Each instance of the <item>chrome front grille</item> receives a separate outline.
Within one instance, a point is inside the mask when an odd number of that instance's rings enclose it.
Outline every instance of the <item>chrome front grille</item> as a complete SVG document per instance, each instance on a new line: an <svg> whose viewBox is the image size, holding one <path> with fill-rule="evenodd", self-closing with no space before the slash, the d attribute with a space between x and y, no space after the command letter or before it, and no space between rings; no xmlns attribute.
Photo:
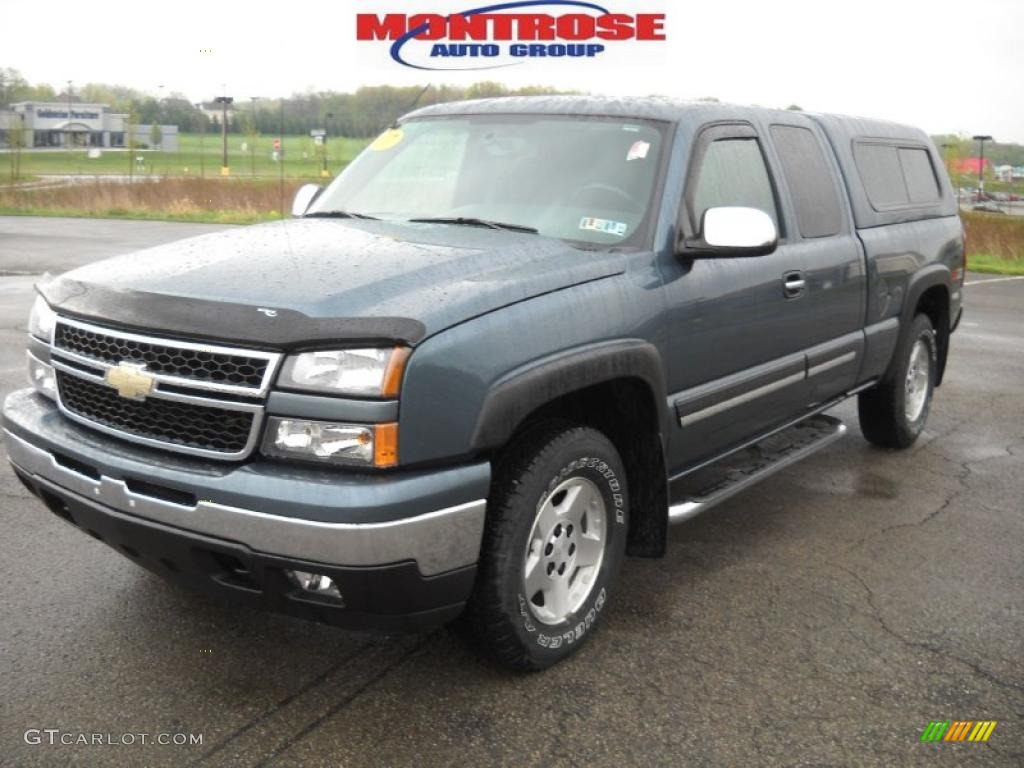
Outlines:
<svg viewBox="0 0 1024 768"><path fill-rule="evenodd" d="M212 352L205 349L176 347L153 341L143 341L90 330L78 325L60 323L56 326L54 341L56 347L96 361L116 364L121 361L137 361L145 363L147 370L178 378L257 388L262 386L270 360L244 355Z"/></svg>
<svg viewBox="0 0 1024 768"><path fill-rule="evenodd" d="M56 352L81 363L111 367L123 362L144 364L147 371L165 382L215 391L251 395L263 395L269 387L279 356L275 353L224 347L200 343L171 340L117 331L59 317L54 329L53 345Z"/></svg>
<svg viewBox="0 0 1024 768"><path fill-rule="evenodd" d="M174 445L229 454L240 454L247 446L255 417L254 413L152 398L140 402L121 399L115 390L103 384L57 370L56 379L61 402L67 410L76 415L125 434Z"/></svg>
<svg viewBox="0 0 1024 768"><path fill-rule="evenodd" d="M264 399L280 361L280 354L138 335L58 317L52 338L51 361L57 375L58 405L66 416L97 430L152 447L215 458L235 460L247 457L256 445L264 413ZM141 399L124 398L106 380L107 372L125 363L153 378L153 388Z"/></svg>

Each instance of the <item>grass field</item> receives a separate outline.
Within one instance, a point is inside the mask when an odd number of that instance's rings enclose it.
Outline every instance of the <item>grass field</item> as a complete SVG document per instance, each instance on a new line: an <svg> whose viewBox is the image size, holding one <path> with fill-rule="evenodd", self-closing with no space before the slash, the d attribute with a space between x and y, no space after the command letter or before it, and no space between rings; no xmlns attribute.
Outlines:
<svg viewBox="0 0 1024 768"><path fill-rule="evenodd" d="M968 269L973 272L997 274L1020 276L1024 276L1024 258L1018 259L1006 259L983 253L970 255Z"/></svg>
<svg viewBox="0 0 1024 768"><path fill-rule="evenodd" d="M141 164L136 163L131 172L136 175L206 176L219 177L222 159L222 143L220 134L179 134L179 152L167 152L140 149L133 154L144 159ZM88 174L125 175L129 173L130 153L126 150L103 149L101 157L89 160L85 149L75 150L23 151L21 157L21 177L45 174ZM263 136L257 137L253 151L241 151L247 137L231 134L228 138L228 160L232 177L278 177L282 166L271 158L274 137ZM310 137L288 136L284 138L284 174L286 178L320 179L323 159ZM328 140L328 170L333 176L357 155L370 140L339 137ZM9 170L6 155L0 155L0 179L6 181Z"/></svg>
<svg viewBox="0 0 1024 768"><path fill-rule="evenodd" d="M280 217L282 209L287 216L295 190L305 182L298 179L288 179L281 185L277 179L254 179L190 178L159 178L131 183L116 181L87 181L58 187L17 189L0 189L0 214L17 215L83 216L113 218L132 218L229 223L250 223Z"/></svg>
<svg viewBox="0 0 1024 768"><path fill-rule="evenodd" d="M963 212L961 216L965 229L968 257L968 268L973 271L1015 275L1024 273L1024 217L976 212Z"/></svg>

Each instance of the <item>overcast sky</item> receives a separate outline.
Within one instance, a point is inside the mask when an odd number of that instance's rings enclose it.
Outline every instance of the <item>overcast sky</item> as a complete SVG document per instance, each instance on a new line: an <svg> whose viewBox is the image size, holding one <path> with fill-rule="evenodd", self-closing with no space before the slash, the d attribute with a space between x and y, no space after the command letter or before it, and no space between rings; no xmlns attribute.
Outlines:
<svg viewBox="0 0 1024 768"><path fill-rule="evenodd" d="M487 78L512 85L541 84L619 95L659 94L786 107L794 102L809 110L841 112L913 123L930 132L990 133L998 140L1024 142L1024 0L856 0L604 0L603 5L614 12L666 11L667 42L618 45L594 60L530 61L522 65L480 72L420 72L391 62L386 45L354 42L354 16L359 12L451 12L488 4L471 0L309 0L291 3L182 1L133 4L134 16L117 6L59 0L40 3L0 0L0 17L4 27L0 65L18 68L30 82L49 82L60 90L66 81L121 83L153 93L179 91L196 101L217 95L223 87L236 98L285 95L304 90L351 90L361 85L446 83L465 84Z"/></svg>

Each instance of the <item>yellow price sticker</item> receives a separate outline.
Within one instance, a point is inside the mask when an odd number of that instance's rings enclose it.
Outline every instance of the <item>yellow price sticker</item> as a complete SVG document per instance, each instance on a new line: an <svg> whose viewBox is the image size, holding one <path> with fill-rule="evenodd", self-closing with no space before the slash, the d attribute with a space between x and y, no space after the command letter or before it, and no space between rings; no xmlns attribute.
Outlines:
<svg viewBox="0 0 1024 768"><path fill-rule="evenodd" d="M368 148L373 151L385 151L394 147L402 141L404 137L404 133L402 129L390 129L383 132Z"/></svg>

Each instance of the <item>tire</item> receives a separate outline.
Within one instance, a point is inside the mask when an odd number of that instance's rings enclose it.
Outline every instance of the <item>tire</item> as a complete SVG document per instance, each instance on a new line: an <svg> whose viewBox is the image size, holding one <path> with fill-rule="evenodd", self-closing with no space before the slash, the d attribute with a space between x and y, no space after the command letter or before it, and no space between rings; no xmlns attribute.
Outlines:
<svg viewBox="0 0 1024 768"><path fill-rule="evenodd" d="M517 671L540 670L574 653L592 633L606 605L625 552L628 523L628 499L625 470L615 447L597 430L558 422L531 429L516 440L496 467L491 489L476 587L460 624L474 646L486 656Z"/></svg>
<svg viewBox="0 0 1024 768"><path fill-rule="evenodd" d="M869 442L881 447L896 449L906 449L915 442L923 430L929 414L937 372L937 345L935 331L927 315L920 314L915 316L907 332L901 339L894 356L894 368L882 382L859 395L858 402L859 421L862 433Z"/></svg>

